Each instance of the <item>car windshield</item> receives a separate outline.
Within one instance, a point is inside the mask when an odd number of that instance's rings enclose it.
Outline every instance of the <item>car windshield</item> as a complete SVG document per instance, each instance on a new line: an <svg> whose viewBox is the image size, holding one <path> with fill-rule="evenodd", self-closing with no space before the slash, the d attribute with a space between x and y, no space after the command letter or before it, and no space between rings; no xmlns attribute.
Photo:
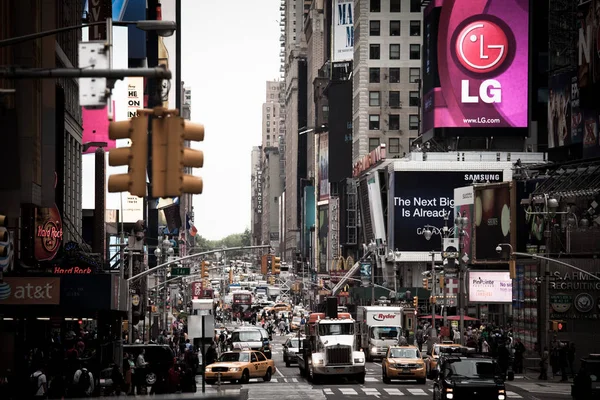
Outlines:
<svg viewBox="0 0 600 400"><path fill-rule="evenodd" d="M353 323L333 323L331 324L319 324L319 333L321 336L334 335L353 335Z"/></svg>
<svg viewBox="0 0 600 400"><path fill-rule="evenodd" d="M219 359L220 362L249 362L249 355L248 353L228 352L223 354L222 354Z"/></svg>
<svg viewBox="0 0 600 400"><path fill-rule="evenodd" d="M260 332L258 331L250 330L248 331L234 331L231 338L232 342L251 342L262 341L262 336Z"/></svg>
<svg viewBox="0 0 600 400"><path fill-rule="evenodd" d="M450 362L448 372L447 378L454 378L459 377L481 379L492 379L496 376L501 374L499 367L496 362L491 360L471 359L461 359L460 361Z"/></svg>
<svg viewBox="0 0 600 400"><path fill-rule="evenodd" d="M394 339L398 338L399 333L399 329L396 327L373 327L371 331L371 338L379 340Z"/></svg>
<svg viewBox="0 0 600 400"><path fill-rule="evenodd" d="M299 341L298 339L294 339L289 341L288 347L295 348L299 348Z"/></svg>
<svg viewBox="0 0 600 400"><path fill-rule="evenodd" d="M417 358L419 357L417 351L417 349L411 348L404 348L406 349L398 348L392 348L390 351L390 358Z"/></svg>

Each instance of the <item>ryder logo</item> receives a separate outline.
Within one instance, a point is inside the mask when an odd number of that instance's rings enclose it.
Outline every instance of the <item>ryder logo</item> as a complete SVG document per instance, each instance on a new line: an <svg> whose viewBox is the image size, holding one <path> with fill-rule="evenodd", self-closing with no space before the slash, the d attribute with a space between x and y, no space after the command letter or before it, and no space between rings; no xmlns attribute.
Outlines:
<svg viewBox="0 0 600 400"><path fill-rule="evenodd" d="M392 320L395 318L395 314L388 314L381 313L373 315L373 319L376 321L380 321L380 322L388 320Z"/></svg>
<svg viewBox="0 0 600 400"><path fill-rule="evenodd" d="M458 62L470 72L478 74L489 74L501 67L507 59L509 42L508 36L500 26L493 22L485 20L478 20L470 23L463 27L456 39L455 49ZM461 103L479 103L480 99L483 103L501 103L502 99L501 84L497 80L489 79L482 82L476 95L470 93L470 80L461 80Z"/></svg>

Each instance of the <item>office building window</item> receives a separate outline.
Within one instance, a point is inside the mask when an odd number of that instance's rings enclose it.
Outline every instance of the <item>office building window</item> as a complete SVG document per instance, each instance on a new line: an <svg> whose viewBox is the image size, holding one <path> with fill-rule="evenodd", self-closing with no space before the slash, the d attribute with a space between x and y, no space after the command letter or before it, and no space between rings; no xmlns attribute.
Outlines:
<svg viewBox="0 0 600 400"><path fill-rule="evenodd" d="M410 20L410 36L421 36L421 21L416 20L412 20L411 22Z"/></svg>
<svg viewBox="0 0 600 400"><path fill-rule="evenodd" d="M389 26L390 31L389 35L392 36L400 36L401 34L400 30L401 25L400 21L390 21L390 28Z"/></svg>
<svg viewBox="0 0 600 400"><path fill-rule="evenodd" d="M399 83L400 81L400 68L390 68L389 71L389 82L392 83Z"/></svg>
<svg viewBox="0 0 600 400"><path fill-rule="evenodd" d="M380 36L380 21L376 20L372 20L371 22L370 20L370 36Z"/></svg>
<svg viewBox="0 0 600 400"><path fill-rule="evenodd" d="M266 139L269 140L270 140L270 135L266 135Z"/></svg>
<svg viewBox="0 0 600 400"><path fill-rule="evenodd" d="M268 128L266 129L267 133L270 133L270 128Z"/></svg>
<svg viewBox="0 0 600 400"><path fill-rule="evenodd" d="M266 110L268 112L270 112L270 107L267 107Z"/></svg>
<svg viewBox="0 0 600 400"><path fill-rule="evenodd" d="M398 91L390 91L389 94L389 107L395 108L399 108L401 107L400 96L400 92Z"/></svg>
<svg viewBox="0 0 600 400"><path fill-rule="evenodd" d="M421 11L421 0L411 0L410 5L410 12L413 13L420 13Z"/></svg>
<svg viewBox="0 0 600 400"><path fill-rule="evenodd" d="M378 68L369 68L369 83L380 83L380 69Z"/></svg>
<svg viewBox="0 0 600 400"><path fill-rule="evenodd" d="M380 45L378 44L370 44L369 47L369 58L374 60L376 59L380 59Z"/></svg>
<svg viewBox="0 0 600 400"><path fill-rule="evenodd" d="M381 10L381 0L370 0L370 12L380 12Z"/></svg>
<svg viewBox="0 0 600 400"><path fill-rule="evenodd" d="M390 138L389 141L389 146L388 151L395 154L400 153L400 138Z"/></svg>
<svg viewBox="0 0 600 400"><path fill-rule="evenodd" d="M379 130L380 128L380 116L378 115L369 115L369 130Z"/></svg>
<svg viewBox="0 0 600 400"><path fill-rule="evenodd" d="M409 82L412 83L418 83L418 81L420 78L420 68L410 68L409 73Z"/></svg>
<svg viewBox="0 0 600 400"><path fill-rule="evenodd" d="M420 104L419 92L417 91L410 91L409 94L409 106L416 107L418 107Z"/></svg>
<svg viewBox="0 0 600 400"><path fill-rule="evenodd" d="M369 94L369 106L380 106L380 92L378 91L370 91Z"/></svg>
<svg viewBox="0 0 600 400"><path fill-rule="evenodd" d="M370 152L376 149L380 144L380 139L378 138L369 138L369 152Z"/></svg>
<svg viewBox="0 0 600 400"><path fill-rule="evenodd" d="M388 122L389 130L393 130L395 131L400 130L400 118L399 114L389 114L388 119L389 117Z"/></svg>
<svg viewBox="0 0 600 400"><path fill-rule="evenodd" d="M390 12L401 12L401 1L403 0L390 0Z"/></svg>
<svg viewBox="0 0 600 400"><path fill-rule="evenodd" d="M270 114L267 114L266 117L268 119L270 119Z"/></svg>
<svg viewBox="0 0 600 400"><path fill-rule="evenodd" d="M389 59L392 60L399 60L400 58L400 44L390 44L389 47Z"/></svg>
<svg viewBox="0 0 600 400"><path fill-rule="evenodd" d="M414 115L409 115L409 129L412 130L418 130L419 128L419 117L420 116L412 114Z"/></svg>
<svg viewBox="0 0 600 400"><path fill-rule="evenodd" d="M410 59L413 60L419 60L420 58L420 45L418 44L411 44L410 47Z"/></svg>

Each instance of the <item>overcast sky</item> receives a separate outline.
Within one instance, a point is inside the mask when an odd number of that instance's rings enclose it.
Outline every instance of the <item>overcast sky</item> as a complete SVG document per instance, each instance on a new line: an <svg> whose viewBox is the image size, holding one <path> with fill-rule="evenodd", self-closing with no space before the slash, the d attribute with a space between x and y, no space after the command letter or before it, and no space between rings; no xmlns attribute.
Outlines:
<svg viewBox="0 0 600 400"><path fill-rule="evenodd" d="M209 239L219 239L233 233L241 232L250 227L251 204L250 200L251 148L261 142L262 104L265 100L266 81L279 77L279 36L280 0L261 0L257 1L241 0L218 1L212 0L182 0L182 78L186 86L192 87L192 122L204 123L205 127L205 140L200 146L205 155L204 168L195 170L194 174L200 175L204 181L204 193L194 197L195 224L201 235Z"/></svg>

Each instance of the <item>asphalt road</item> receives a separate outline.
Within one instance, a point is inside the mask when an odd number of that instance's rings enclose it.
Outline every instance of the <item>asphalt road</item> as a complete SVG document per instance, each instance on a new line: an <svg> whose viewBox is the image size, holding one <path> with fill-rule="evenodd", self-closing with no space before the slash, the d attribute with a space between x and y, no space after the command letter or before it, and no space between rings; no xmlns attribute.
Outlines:
<svg viewBox="0 0 600 400"><path fill-rule="evenodd" d="M268 399L291 400L306 400L391 399L401 400L418 399L432 399L432 383L428 380L426 384L420 385L415 382L395 382L388 384L383 383L381 377L381 366L379 362L367 363L367 375L364 386L352 381L340 380L333 380L318 385L314 385L301 376L296 365L286 368L283 362L283 345L285 337L276 336L273 342L273 357L277 370L270 383L255 379L244 385L239 384L223 383L220 387L216 385L207 385L205 393L201 393L201 384L198 385L198 393L193 397L221 395L232 396L242 400L263 400ZM570 385L564 385L537 383L533 381L516 380L512 382L507 382L507 399L547 400L570 399Z"/></svg>

